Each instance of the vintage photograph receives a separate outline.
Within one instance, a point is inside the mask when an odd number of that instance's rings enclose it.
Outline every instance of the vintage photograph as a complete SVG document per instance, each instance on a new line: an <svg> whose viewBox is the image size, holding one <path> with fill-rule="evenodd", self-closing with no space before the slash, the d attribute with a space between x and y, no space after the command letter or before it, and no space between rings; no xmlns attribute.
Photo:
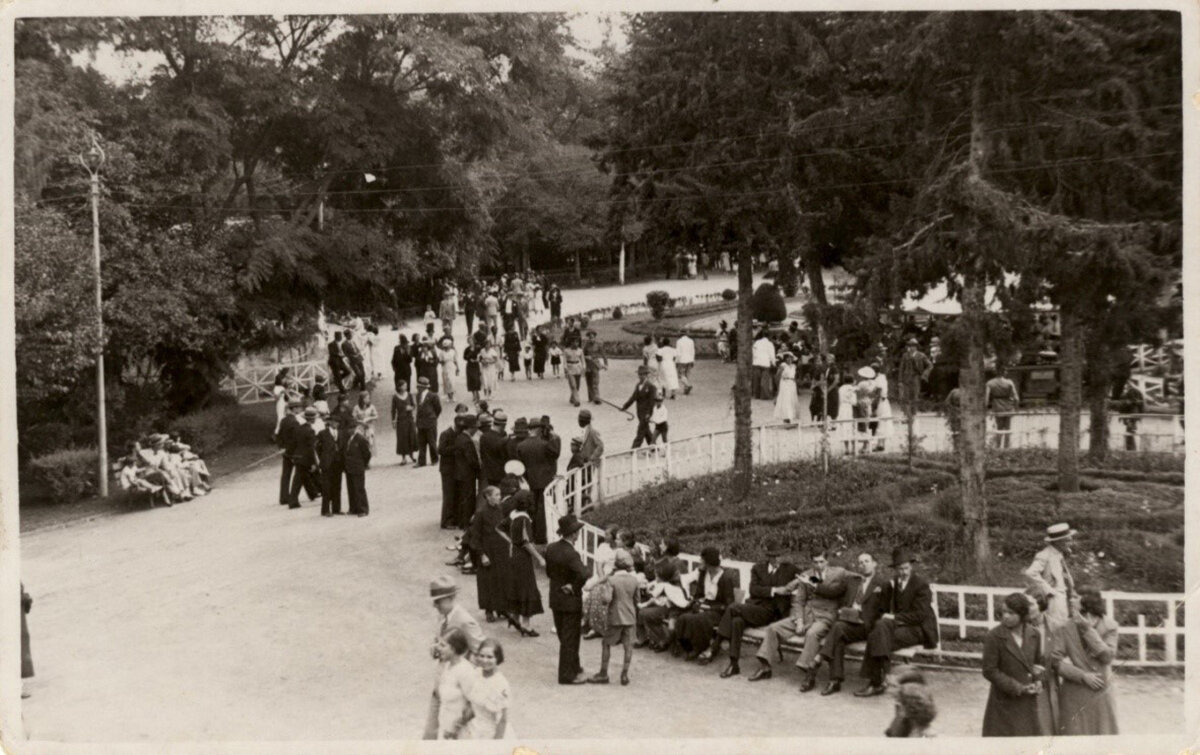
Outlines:
<svg viewBox="0 0 1200 755"><path fill-rule="evenodd" d="M1185 690L1184 151L1197 75L1183 66L1196 19L1178 10L762 10L286 15L107 15L77 2L37 15L11 7L12 231L0 277L12 282L11 356L8 530L19 540L20 714L2 722L5 745L143 743L497 740L490 753L552 740L874 738L965 738L971 748L1018 736L1008 750L1132 751L1137 736L1189 742Z"/></svg>

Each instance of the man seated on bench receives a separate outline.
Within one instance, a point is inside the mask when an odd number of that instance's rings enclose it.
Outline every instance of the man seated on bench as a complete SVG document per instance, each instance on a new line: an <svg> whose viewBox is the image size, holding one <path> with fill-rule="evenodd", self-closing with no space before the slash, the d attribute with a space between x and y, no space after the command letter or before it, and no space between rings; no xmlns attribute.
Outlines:
<svg viewBox="0 0 1200 755"><path fill-rule="evenodd" d="M801 574L792 602L791 615L768 626L757 654L761 667L749 680L756 681L771 678L771 660L780 656L779 643L800 635L804 640L804 645L796 665L804 672L801 692L807 692L815 686L821 643L837 619L838 608L845 602L847 594L853 594L849 588L855 576L843 568L829 565L826 551L818 551L812 555L812 567Z"/></svg>
<svg viewBox="0 0 1200 755"><path fill-rule="evenodd" d="M720 674L721 678L727 678L740 673L739 660L742 637L745 629L765 626L781 618L788 611L798 570L791 562L781 562L783 547L776 543L769 543L767 547L767 560L754 565L751 570L749 597L745 602L732 604L726 609L719 622L713 642L708 652L699 659L702 664L710 662L718 655L723 639L730 642L730 663Z"/></svg>
<svg viewBox="0 0 1200 755"><path fill-rule="evenodd" d="M854 593L849 606L838 609L837 617L823 643L820 655L808 674L815 679L821 660L831 663L829 680L821 695L830 695L840 691L844 676L845 645L865 640L870 636L879 618L887 606L887 593L889 585L886 579L877 569L877 564L872 554L863 552L858 558L858 570L861 576L857 585L850 588ZM863 668L864 676L868 670L865 662Z"/></svg>

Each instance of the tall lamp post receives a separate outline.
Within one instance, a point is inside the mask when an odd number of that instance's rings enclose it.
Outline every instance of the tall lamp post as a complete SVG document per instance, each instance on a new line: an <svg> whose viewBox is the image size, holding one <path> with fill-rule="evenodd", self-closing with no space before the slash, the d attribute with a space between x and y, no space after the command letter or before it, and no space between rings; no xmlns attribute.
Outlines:
<svg viewBox="0 0 1200 755"><path fill-rule="evenodd" d="M104 374L104 335L102 309L102 289L98 202L99 198L99 172L106 156L93 132L89 151L78 156L79 162L90 173L93 238L93 263L95 282L94 292L95 296L97 336L96 369L99 474L98 479L100 496L106 498L108 494L108 470L106 404Z"/></svg>

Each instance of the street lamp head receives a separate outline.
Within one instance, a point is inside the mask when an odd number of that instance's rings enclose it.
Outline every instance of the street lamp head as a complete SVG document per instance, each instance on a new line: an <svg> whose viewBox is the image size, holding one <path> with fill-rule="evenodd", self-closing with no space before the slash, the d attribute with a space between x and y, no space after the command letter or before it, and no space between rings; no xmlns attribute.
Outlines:
<svg viewBox="0 0 1200 755"><path fill-rule="evenodd" d="M87 170L95 175L107 159L104 151L100 145L99 140L96 134L93 132L89 134L91 145L87 152L80 155L79 160Z"/></svg>

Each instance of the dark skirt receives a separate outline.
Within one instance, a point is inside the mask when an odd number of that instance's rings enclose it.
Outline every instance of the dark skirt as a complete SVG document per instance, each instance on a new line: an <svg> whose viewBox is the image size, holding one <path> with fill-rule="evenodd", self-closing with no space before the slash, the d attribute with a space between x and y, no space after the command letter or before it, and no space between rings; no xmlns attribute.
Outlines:
<svg viewBox="0 0 1200 755"><path fill-rule="evenodd" d="M511 612L523 616L533 616L544 612L534 570L534 562L532 556L522 548L514 548L511 560L511 575L509 581L508 607Z"/></svg>
<svg viewBox="0 0 1200 755"><path fill-rule="evenodd" d="M396 454L401 455L409 455L417 453L418 450L415 423L413 416L405 412L396 420Z"/></svg>
<svg viewBox="0 0 1200 755"><path fill-rule="evenodd" d="M510 609L508 595L512 578L510 558L508 552L508 543L497 535L485 534L482 551L490 560L489 566L478 568L476 573L479 610L497 613L507 613Z"/></svg>
<svg viewBox="0 0 1200 755"><path fill-rule="evenodd" d="M482 382L480 366L478 362L472 361L466 363L466 383L468 392L479 392L482 388Z"/></svg>
<svg viewBox="0 0 1200 755"><path fill-rule="evenodd" d="M679 616L676 623L676 638L685 650L698 653L705 651L710 645L713 632L720 620L722 612L713 610L685 613Z"/></svg>
<svg viewBox="0 0 1200 755"><path fill-rule="evenodd" d="M507 352L506 354L509 371L514 374L520 371L521 367L520 362L520 352Z"/></svg>

